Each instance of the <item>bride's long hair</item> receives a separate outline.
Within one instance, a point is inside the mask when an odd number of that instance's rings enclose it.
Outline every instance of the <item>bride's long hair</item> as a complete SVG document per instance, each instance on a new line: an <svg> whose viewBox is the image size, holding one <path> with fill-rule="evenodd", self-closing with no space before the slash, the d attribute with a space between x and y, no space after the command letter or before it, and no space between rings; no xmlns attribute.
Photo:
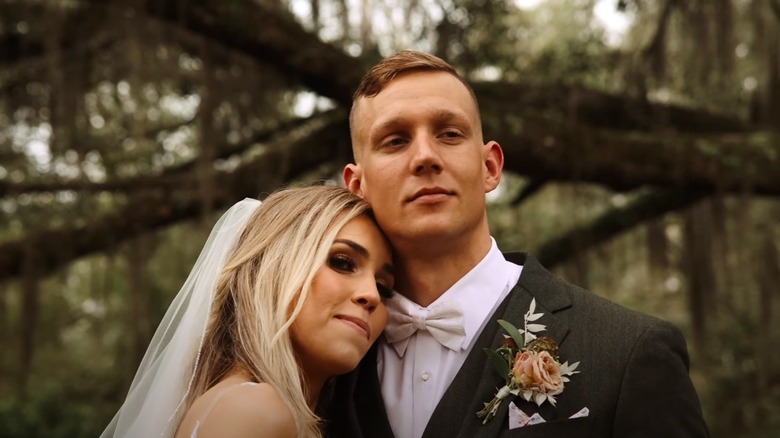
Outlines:
<svg viewBox="0 0 780 438"><path fill-rule="evenodd" d="M308 407L306 385L289 336L289 328L298 315L309 294L312 281L317 271L325 262L331 246L338 232L347 222L360 215L369 214L369 204L342 187L315 186L280 191L268 196L250 218L233 252L220 275L199 357L195 363L192 383L181 412L185 414L196 399L226 376L229 371L237 367L246 371L257 381L270 384L289 407L296 422L299 437L321 437L318 416Z"/></svg>

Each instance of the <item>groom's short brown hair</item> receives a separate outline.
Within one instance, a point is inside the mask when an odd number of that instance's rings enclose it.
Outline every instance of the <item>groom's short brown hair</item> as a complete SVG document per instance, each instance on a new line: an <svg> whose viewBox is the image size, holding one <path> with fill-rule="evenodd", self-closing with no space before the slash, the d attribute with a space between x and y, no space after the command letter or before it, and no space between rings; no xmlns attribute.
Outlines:
<svg viewBox="0 0 780 438"><path fill-rule="evenodd" d="M353 96L349 120L354 158L358 158L358 153L355 136L355 121L356 103L362 98L368 98L376 96L391 82L400 75L411 72L425 71L432 72L445 72L455 77L464 85L471 95L479 116L479 106L475 93L469 84L457 71L454 67L439 57L423 52L408 50L404 50L382 60L364 75Z"/></svg>

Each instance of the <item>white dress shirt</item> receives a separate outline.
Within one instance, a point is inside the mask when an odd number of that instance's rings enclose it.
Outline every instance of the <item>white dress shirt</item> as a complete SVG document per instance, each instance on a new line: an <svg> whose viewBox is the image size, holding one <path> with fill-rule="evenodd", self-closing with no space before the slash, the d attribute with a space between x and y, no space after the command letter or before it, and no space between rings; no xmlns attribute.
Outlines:
<svg viewBox="0 0 780 438"><path fill-rule="evenodd" d="M442 303L459 302L464 314L465 339L460 349L455 351L443 346L424 330L419 330L412 335L403 356L382 337L378 350L377 364L381 390L389 422L396 438L420 438L435 408L467 357L487 321L518 281L522 267L506 260L491 237L491 247L487 255L469 272L426 308L413 303L405 297L397 293L391 299L405 300L424 312Z"/></svg>

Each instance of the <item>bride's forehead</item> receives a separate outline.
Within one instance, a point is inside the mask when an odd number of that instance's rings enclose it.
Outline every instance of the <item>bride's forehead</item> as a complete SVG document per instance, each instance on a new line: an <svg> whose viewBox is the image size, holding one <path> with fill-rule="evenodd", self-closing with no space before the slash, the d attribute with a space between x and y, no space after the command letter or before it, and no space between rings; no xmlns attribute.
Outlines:
<svg viewBox="0 0 780 438"><path fill-rule="evenodd" d="M371 252L379 252L382 257L389 253L389 248L385 238L378 226L371 218L365 215L360 215L347 222L338 232L336 236L336 240L346 240L357 243Z"/></svg>
<svg viewBox="0 0 780 438"><path fill-rule="evenodd" d="M377 225L372 219L365 215L359 215L349 220L337 233L337 238L349 237L353 240L358 241L367 241L374 240L382 236Z"/></svg>

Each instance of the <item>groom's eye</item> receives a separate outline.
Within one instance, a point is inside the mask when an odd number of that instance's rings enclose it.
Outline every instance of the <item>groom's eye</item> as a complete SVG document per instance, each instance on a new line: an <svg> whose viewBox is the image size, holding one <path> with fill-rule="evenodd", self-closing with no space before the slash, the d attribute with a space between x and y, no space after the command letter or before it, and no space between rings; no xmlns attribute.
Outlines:
<svg viewBox="0 0 780 438"><path fill-rule="evenodd" d="M398 148L403 146L407 144L408 140L402 136L395 135L386 138L382 143L382 147L387 148Z"/></svg>

